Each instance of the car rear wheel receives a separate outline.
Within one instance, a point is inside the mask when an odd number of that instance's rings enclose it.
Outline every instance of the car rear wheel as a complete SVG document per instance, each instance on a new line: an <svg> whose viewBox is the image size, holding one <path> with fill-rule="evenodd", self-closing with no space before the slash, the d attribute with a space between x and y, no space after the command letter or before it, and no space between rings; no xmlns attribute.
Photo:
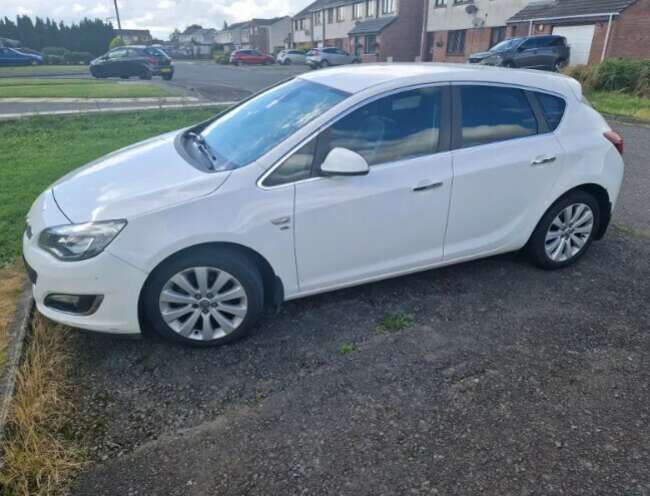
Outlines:
<svg viewBox="0 0 650 496"><path fill-rule="evenodd" d="M325 68L329 67L330 64L329 63L327 60L323 60L322 62L321 60L320 66L321 68Z"/></svg>
<svg viewBox="0 0 650 496"><path fill-rule="evenodd" d="M171 259L154 271L144 290L143 300L146 317L160 336L194 346L205 347L220 345L241 338L255 325L262 313L264 296L262 278L254 263L245 256L233 250L216 250L208 248L200 248Z"/></svg>
<svg viewBox="0 0 650 496"><path fill-rule="evenodd" d="M292 63L291 59L287 59L289 58L285 59L284 64L285 65L291 65Z"/></svg>
<svg viewBox="0 0 650 496"><path fill-rule="evenodd" d="M541 268L549 270L563 268L573 264L584 255L593 241L595 235L598 231L600 223L600 213L599 204L593 196L583 191L578 190L570 193L561 198L552 205L541 219L527 245L526 250L533 263Z"/></svg>
<svg viewBox="0 0 650 496"><path fill-rule="evenodd" d="M503 64L503 67L510 68L514 68L516 67L514 63L512 61L508 61Z"/></svg>
<svg viewBox="0 0 650 496"><path fill-rule="evenodd" d="M121 75L120 78L123 79L129 79L130 77L130 75Z"/></svg>

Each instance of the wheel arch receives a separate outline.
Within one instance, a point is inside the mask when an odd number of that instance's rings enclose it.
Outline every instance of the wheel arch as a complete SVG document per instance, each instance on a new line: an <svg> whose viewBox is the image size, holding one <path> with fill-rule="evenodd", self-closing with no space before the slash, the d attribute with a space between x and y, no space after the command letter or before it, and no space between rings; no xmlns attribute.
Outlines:
<svg viewBox="0 0 650 496"><path fill-rule="evenodd" d="M138 316L141 331L145 334L150 327L147 325L146 316L144 311L143 296L153 275L157 269L176 257L181 257L185 254L195 250L204 249L212 250L229 251L242 254L248 258L259 270L262 277L264 289L264 305L271 308L278 307L284 300L284 285L280 277L276 274L268 260L258 252L249 247L237 243L229 242L206 242L186 247L170 255L158 262L148 276L140 291L138 299Z"/></svg>

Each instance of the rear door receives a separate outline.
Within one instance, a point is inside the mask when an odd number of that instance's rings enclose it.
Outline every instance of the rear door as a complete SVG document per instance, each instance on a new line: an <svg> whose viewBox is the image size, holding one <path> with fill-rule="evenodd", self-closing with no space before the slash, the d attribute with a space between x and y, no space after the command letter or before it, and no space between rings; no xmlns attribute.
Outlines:
<svg viewBox="0 0 650 496"><path fill-rule="evenodd" d="M539 55L539 49L540 41L539 37L531 37L524 42L518 49L518 53L515 59L516 66L522 68L537 68L542 64Z"/></svg>
<svg viewBox="0 0 650 496"><path fill-rule="evenodd" d="M469 258L521 247L547 207L548 195L561 173L564 157L562 148L543 115L536 97L517 87L480 84L453 85L454 102L453 161L454 183L445 248L445 260Z"/></svg>

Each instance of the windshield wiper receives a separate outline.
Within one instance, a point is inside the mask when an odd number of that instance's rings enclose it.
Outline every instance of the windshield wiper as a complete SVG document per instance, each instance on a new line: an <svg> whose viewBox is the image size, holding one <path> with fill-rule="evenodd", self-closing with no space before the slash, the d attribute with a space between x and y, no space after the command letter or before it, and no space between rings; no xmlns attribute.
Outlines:
<svg viewBox="0 0 650 496"><path fill-rule="evenodd" d="M210 164L212 171L216 170L216 157L209 145L203 136L199 133L193 132L195 131L190 131L185 135L192 138L196 144L198 149L207 157Z"/></svg>

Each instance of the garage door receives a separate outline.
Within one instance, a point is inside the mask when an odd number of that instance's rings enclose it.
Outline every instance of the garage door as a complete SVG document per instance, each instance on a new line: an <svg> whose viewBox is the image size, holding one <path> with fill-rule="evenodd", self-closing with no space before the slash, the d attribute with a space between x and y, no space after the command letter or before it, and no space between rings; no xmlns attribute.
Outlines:
<svg viewBox="0 0 650 496"><path fill-rule="evenodd" d="M558 26L553 28L553 34L565 37L571 49L570 59L569 64L574 65L587 64L589 59L595 27L592 23L591 25L569 26Z"/></svg>

